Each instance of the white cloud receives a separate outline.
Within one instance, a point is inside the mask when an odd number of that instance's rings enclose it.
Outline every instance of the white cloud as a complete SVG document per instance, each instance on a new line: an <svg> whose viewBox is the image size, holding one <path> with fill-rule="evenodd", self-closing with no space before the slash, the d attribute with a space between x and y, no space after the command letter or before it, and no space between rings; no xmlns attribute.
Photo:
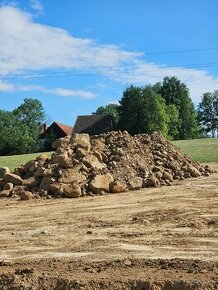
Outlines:
<svg viewBox="0 0 218 290"><path fill-rule="evenodd" d="M161 81L166 75L171 76L176 76L189 86L194 102L198 102L201 94L206 91L218 88L218 79L211 76L207 71L180 67L166 67L153 63L149 63L142 59L143 53L130 52L114 45L100 45L93 40L75 37L71 35L65 30L37 23L33 19L31 15L15 7L9 6L2 6L0 9L0 77L4 78L11 77L17 78L17 75L22 74L26 76L40 73L45 75L49 73L54 74L59 73L65 75L67 72L76 74L79 73L98 74L118 82L125 84L138 84L142 85ZM79 95L85 98L91 98L95 95L88 91L61 88L49 89L39 86L38 91L52 93L63 96L74 96ZM5 91L9 91L13 89L9 83L1 83L1 88ZM32 8L35 3L35 9L40 9L40 1L32 0ZM21 88L24 90L37 89L31 86L26 86Z"/></svg>
<svg viewBox="0 0 218 290"><path fill-rule="evenodd" d="M4 82L0 80L0 91L5 92L13 92L14 90L14 85L7 82Z"/></svg>
<svg viewBox="0 0 218 290"><path fill-rule="evenodd" d="M23 92L29 92L36 91L48 94L52 94L65 97L77 97L87 99L92 99L96 97L96 94L86 90L75 90L63 88L55 88L49 89L45 87L37 85L14 85L10 83L6 82L0 81L0 92L18 92L16 91Z"/></svg>
<svg viewBox="0 0 218 290"><path fill-rule="evenodd" d="M44 8L42 4L39 0L30 0L30 4L31 8L40 14L44 12Z"/></svg>

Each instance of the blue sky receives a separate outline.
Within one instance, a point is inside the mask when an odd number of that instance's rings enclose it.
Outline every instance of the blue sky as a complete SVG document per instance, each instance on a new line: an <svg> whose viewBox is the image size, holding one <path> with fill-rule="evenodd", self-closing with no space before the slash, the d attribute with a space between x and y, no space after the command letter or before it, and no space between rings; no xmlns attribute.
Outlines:
<svg viewBox="0 0 218 290"><path fill-rule="evenodd" d="M48 123L55 121L67 124L73 125L77 115L89 114L95 111L98 106L118 101L122 96L123 90L132 84L141 86L155 83L162 80L167 75L176 76L188 85L190 89L190 94L196 106L199 102L201 93L218 89L218 20L217 16L218 0L115 0L15 0L0 1L0 109L11 110L18 106L25 97L38 98L43 103L47 116Z"/></svg>

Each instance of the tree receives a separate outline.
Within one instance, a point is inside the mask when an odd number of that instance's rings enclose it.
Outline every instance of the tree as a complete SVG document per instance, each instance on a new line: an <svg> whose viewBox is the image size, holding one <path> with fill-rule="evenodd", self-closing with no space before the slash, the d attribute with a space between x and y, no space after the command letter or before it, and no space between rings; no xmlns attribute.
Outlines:
<svg viewBox="0 0 218 290"><path fill-rule="evenodd" d="M180 125L181 126L179 118L179 112L176 106L177 105L170 105L166 106L166 110L168 115L168 137L173 140L178 138L177 137L179 132Z"/></svg>
<svg viewBox="0 0 218 290"><path fill-rule="evenodd" d="M143 88L132 86L124 90L123 96L120 102L120 115L119 128L122 130L127 130L130 134L145 133L151 133L155 131L161 131L165 135L167 135L167 128L168 116L166 111L166 107L164 101L161 96L156 93L152 86L147 86Z"/></svg>
<svg viewBox="0 0 218 290"><path fill-rule="evenodd" d="M16 109L12 112L20 122L28 128L29 133L29 137L27 137L31 140L30 144L31 142L30 152L34 152L34 151L38 150L38 140L40 129L45 119L45 115L42 103L39 100L35 99L26 98L22 104Z"/></svg>
<svg viewBox="0 0 218 290"><path fill-rule="evenodd" d="M121 107L117 104L109 104L105 106L101 106L96 110L95 114L100 115L107 115L111 116L114 124L115 129L116 129L119 121L119 107Z"/></svg>
<svg viewBox="0 0 218 290"><path fill-rule="evenodd" d="M12 112L2 111L0 111L0 137L1 135L0 142L0 155L5 155L20 154L28 152L30 152L30 148L32 147L32 141L29 135L29 131L27 126L19 121L16 117Z"/></svg>
<svg viewBox="0 0 218 290"><path fill-rule="evenodd" d="M206 134L210 133L213 137L217 136L218 138L218 90L216 90L212 93L205 93L203 94L201 103L199 105L198 109L199 119L202 126L203 135L205 132Z"/></svg>
<svg viewBox="0 0 218 290"><path fill-rule="evenodd" d="M194 138L198 136L199 129L197 119L197 113L194 107L194 105L189 95L189 91L186 85L179 80L175 77L165 77L162 84L160 91L161 95L165 101L167 106L171 105L175 105L179 113L178 124L178 134L173 138L178 139L189 139Z"/></svg>

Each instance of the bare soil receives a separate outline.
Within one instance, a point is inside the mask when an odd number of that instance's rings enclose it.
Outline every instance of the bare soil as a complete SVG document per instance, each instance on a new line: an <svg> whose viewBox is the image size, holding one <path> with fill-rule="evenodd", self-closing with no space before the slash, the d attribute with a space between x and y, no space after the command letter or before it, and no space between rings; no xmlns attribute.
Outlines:
<svg viewBox="0 0 218 290"><path fill-rule="evenodd" d="M73 199L61 199L20 201L16 199L6 198L0 200L0 289L142 289L165 290L218 289L218 173L214 173L209 177L202 177L180 181L171 186L159 188L145 189L123 193ZM212 168L218 171L218 164L213 164Z"/></svg>

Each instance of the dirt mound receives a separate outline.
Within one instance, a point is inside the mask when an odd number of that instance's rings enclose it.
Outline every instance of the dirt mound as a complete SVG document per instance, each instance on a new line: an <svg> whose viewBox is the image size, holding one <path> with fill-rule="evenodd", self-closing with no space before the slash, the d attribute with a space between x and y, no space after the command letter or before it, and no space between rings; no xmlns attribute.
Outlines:
<svg viewBox="0 0 218 290"><path fill-rule="evenodd" d="M130 190L136 190L145 187L157 187L167 185L171 185L174 180L181 180L192 177L198 177L202 175L208 176L212 170L207 166L203 166L198 163L191 160L186 156L180 152L178 148L157 133L151 135L141 134L133 136L129 135L126 131L122 132L118 131L94 136L90 136L87 134L76 134L57 140L53 145L56 150L49 160L45 154L40 156L34 161L30 161L16 170L13 174L9 172L7 168L0 169L0 196L20 196L22 200L26 200L36 197L44 197L48 198L57 197L78 197L80 196L122 192Z"/></svg>

